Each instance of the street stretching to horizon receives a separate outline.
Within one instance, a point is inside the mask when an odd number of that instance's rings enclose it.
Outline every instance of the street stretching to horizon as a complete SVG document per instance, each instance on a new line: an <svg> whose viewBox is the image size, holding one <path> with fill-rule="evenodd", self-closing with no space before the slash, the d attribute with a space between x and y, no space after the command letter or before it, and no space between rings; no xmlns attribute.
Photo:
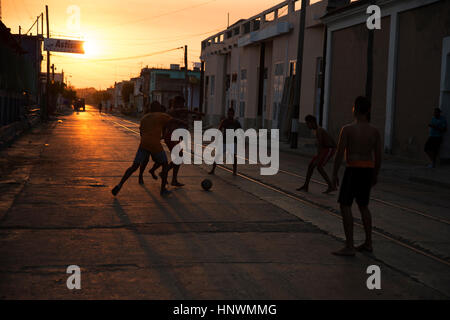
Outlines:
<svg viewBox="0 0 450 320"><path fill-rule="evenodd" d="M127 182L117 197L111 196L111 190L119 181L124 171L131 164L139 144L139 121L129 117L99 113L96 108L86 105L86 112L67 111L55 120L42 124L20 137L8 148L1 151L2 177L0 181L0 299L346 299L448 299L450 295L450 202L447 189L407 181L390 174L396 164L388 161L372 194L371 208L374 228L374 254L359 253L354 257L338 257L330 253L343 245L343 230L335 192L327 195L321 193L326 187L319 175L315 174L308 194L295 191L303 182L309 158L295 153L280 151L280 171L275 176L260 176L259 165L238 165L238 176L231 175L231 166L219 165L214 176L208 175L209 165L182 165L178 180L186 185L180 188L169 187L172 192L167 198L159 195L159 181L154 181L146 169L143 185L139 185L137 171ZM66 268L74 264L81 268L81 290L68 290ZM380 266L381 274L381 290L369 290L366 284L368 277L367 268L372 265ZM356 245L364 238L358 211L354 208ZM206 177L214 182L210 191L204 191L200 184ZM329 163L325 169L332 170Z"/></svg>

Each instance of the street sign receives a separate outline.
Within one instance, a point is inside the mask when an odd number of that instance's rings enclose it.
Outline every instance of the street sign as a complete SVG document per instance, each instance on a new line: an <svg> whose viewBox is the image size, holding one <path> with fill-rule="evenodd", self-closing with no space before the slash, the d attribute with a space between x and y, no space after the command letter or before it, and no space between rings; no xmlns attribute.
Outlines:
<svg viewBox="0 0 450 320"><path fill-rule="evenodd" d="M85 53L84 48L84 41L76 40L60 39L44 38L44 50L48 51L61 52L76 53L83 54Z"/></svg>

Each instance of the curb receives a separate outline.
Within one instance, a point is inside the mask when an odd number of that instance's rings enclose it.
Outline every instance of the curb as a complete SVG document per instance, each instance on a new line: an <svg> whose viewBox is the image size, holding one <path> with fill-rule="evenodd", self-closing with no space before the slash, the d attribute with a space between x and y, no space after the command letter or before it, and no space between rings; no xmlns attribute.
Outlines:
<svg viewBox="0 0 450 320"><path fill-rule="evenodd" d="M32 117L25 119L21 121L14 122L6 126L0 127L0 150L12 144L16 138L17 138L25 132L40 123L40 120L38 116L32 116Z"/></svg>

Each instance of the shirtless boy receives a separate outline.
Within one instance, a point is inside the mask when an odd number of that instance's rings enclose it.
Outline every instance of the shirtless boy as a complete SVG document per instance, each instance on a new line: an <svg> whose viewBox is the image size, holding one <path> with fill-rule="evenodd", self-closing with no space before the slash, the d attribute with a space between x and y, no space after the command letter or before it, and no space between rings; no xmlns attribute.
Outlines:
<svg viewBox="0 0 450 320"><path fill-rule="evenodd" d="M317 154L313 158L309 164L305 182L303 186L297 189L299 191L303 191L308 192L308 189L311 177L316 166L318 171L324 179L328 185L328 189L323 192L325 193L329 193L336 190L336 187L332 184L330 179L324 169L324 167L328 161L332 158L336 151L336 144L332 137L328 133L327 131L318 125L315 117L311 115L307 115L305 118L305 121L309 129L315 131L317 142Z"/></svg>
<svg viewBox="0 0 450 320"><path fill-rule="evenodd" d="M146 114L142 119L140 125L140 131L141 141L133 163L125 172L119 184L112 189L112 193L115 197L119 192L123 185L134 172L141 166L145 168L144 164L148 163L149 157L152 156L152 159L157 163L161 164L163 168L161 175L162 179L160 193L163 196L170 193L166 188L168 165L167 158L160 141L163 128L172 118L165 113L161 113L161 106L158 102L151 103L151 112Z"/></svg>
<svg viewBox="0 0 450 320"><path fill-rule="evenodd" d="M340 208L343 218L343 223L346 240L346 244L344 248L332 253L336 255L347 256L355 256L355 250L372 252L372 221L371 214L368 207L371 188L376 185L381 163L381 141L379 131L369 123L370 105L370 101L364 97L357 97L353 109L355 121L343 127L341 130L334 166L333 175L333 184L335 187L338 183L338 175L339 169L345 155L347 164L340 189L339 198ZM355 199L362 217L366 239L364 243L355 248L353 238L353 218L351 210L353 199Z"/></svg>

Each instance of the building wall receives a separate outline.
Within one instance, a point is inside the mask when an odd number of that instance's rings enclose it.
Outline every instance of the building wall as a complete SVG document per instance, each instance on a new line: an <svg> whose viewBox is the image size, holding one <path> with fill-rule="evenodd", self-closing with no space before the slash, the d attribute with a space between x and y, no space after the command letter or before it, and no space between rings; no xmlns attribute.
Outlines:
<svg viewBox="0 0 450 320"><path fill-rule="evenodd" d="M423 146L428 136L428 124L431 119L434 108L439 106L441 71L442 43L444 37L450 35L450 1L440 1L433 4L404 12L399 14L397 80L395 122L393 152L398 155L424 159Z"/></svg>
<svg viewBox="0 0 450 320"><path fill-rule="evenodd" d="M265 28L280 22L289 22L291 27L290 32L265 40L265 66L267 70L265 110L263 105L263 114L258 114L259 71L261 48L261 42L249 44L242 47L237 46L237 39L243 35L229 39L211 41L202 51L202 58L205 62L205 77L209 77L208 87L211 85L210 77L215 76L215 94L213 98L208 91L206 95L208 118L213 124L226 114L226 100L223 96L221 90L225 93L224 78L228 75L237 74L237 79L233 89L229 93L229 98L236 101L236 115L239 116L241 86L246 87L243 101L245 105L245 117L240 119L244 127L267 128L276 127L279 122L273 122L274 108L275 99L280 99L280 94L275 95L275 65L283 62L283 86L285 78L289 76L290 61L296 61L297 53L300 10L295 11L291 9L290 13L279 18L272 22L267 22L261 25L260 31ZM316 66L316 58L322 56L323 48L323 26L318 18L325 13L327 1L320 1L308 7L307 14L305 36L305 51L303 63L302 94L300 110L302 118L307 114L314 113ZM241 79L242 70L246 70L247 80ZM287 7L279 9L280 13L287 13ZM281 115L280 109L277 113ZM210 105L214 106L211 110ZM223 65L226 60L227 64Z"/></svg>
<svg viewBox="0 0 450 320"><path fill-rule="evenodd" d="M333 32L332 39L332 64L330 93L329 128L330 133L337 139L339 135L340 128L353 120L352 108L356 97L361 95L365 96L366 84L367 56L368 30L365 24L359 24L354 26ZM386 90L389 46L390 24L390 17L385 17L381 19L381 30L374 31L373 56L373 70L371 123L379 129L383 144L384 142L384 130L386 118Z"/></svg>
<svg viewBox="0 0 450 320"><path fill-rule="evenodd" d="M360 95L364 95L365 89L367 62L366 58L368 33L365 24L360 24L355 26L335 31L332 34L332 49L330 83L329 113L328 130L337 139L340 129L343 125L352 121L352 108L355 98Z"/></svg>

